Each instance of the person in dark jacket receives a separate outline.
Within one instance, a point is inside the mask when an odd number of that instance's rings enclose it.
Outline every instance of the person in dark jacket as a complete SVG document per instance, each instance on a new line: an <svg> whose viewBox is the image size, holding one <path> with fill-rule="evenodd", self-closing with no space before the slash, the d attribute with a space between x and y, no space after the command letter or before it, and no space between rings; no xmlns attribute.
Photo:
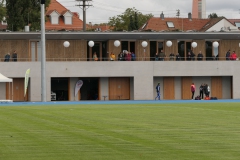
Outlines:
<svg viewBox="0 0 240 160"><path fill-rule="evenodd" d="M16 62L17 60L17 55L16 50L15 50L12 55L12 60Z"/></svg>
<svg viewBox="0 0 240 160"><path fill-rule="evenodd" d="M200 51L197 56L197 60L200 61L204 60L203 59L203 55L201 51Z"/></svg>
<svg viewBox="0 0 240 160"><path fill-rule="evenodd" d="M231 56L230 50L230 48L226 54L226 60L230 60L230 54Z"/></svg>
<svg viewBox="0 0 240 160"><path fill-rule="evenodd" d="M158 85L156 87L157 97L156 95L155 100L158 98L159 101L160 99L160 83L158 83Z"/></svg>
<svg viewBox="0 0 240 160"><path fill-rule="evenodd" d="M201 84L199 88L200 92L200 96L202 100L203 98L204 88L204 84Z"/></svg>
<svg viewBox="0 0 240 160"><path fill-rule="evenodd" d="M7 62L11 61L10 60L10 54L8 52L5 56L5 57L4 61Z"/></svg>

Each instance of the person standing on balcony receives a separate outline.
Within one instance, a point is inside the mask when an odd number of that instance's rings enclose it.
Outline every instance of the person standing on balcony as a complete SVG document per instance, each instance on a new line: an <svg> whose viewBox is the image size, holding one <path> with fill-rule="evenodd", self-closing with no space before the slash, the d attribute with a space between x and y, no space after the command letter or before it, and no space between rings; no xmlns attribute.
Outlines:
<svg viewBox="0 0 240 160"><path fill-rule="evenodd" d="M230 57L230 60L237 60L237 55L234 50Z"/></svg>
<svg viewBox="0 0 240 160"><path fill-rule="evenodd" d="M193 82L191 85L192 98L192 100L193 100L195 92L195 86Z"/></svg>
<svg viewBox="0 0 240 160"><path fill-rule="evenodd" d="M115 61L115 54L112 52L111 51L110 57L110 61Z"/></svg>
<svg viewBox="0 0 240 160"><path fill-rule="evenodd" d="M192 50L190 50L191 56L191 60L194 61L195 61L195 55Z"/></svg>
<svg viewBox="0 0 240 160"><path fill-rule="evenodd" d="M226 60L230 60L230 54L231 56L230 52L230 48L226 54Z"/></svg>
<svg viewBox="0 0 240 160"><path fill-rule="evenodd" d="M12 60L16 62L17 60L17 54L15 49L12 55Z"/></svg>
<svg viewBox="0 0 240 160"><path fill-rule="evenodd" d="M159 60L159 56L157 52L155 55L155 61L158 61Z"/></svg>
<svg viewBox="0 0 240 160"><path fill-rule="evenodd" d="M123 61L124 60L124 56L122 52L121 51L118 55L118 61Z"/></svg>
<svg viewBox="0 0 240 160"><path fill-rule="evenodd" d="M135 61L136 60L136 56L134 52L131 52L131 61Z"/></svg>
<svg viewBox="0 0 240 160"><path fill-rule="evenodd" d="M170 53L169 58L170 61L174 61L174 53Z"/></svg>
<svg viewBox="0 0 240 160"><path fill-rule="evenodd" d="M191 61L191 52L188 52L187 57L187 61Z"/></svg>
<svg viewBox="0 0 240 160"><path fill-rule="evenodd" d="M178 52L176 55L176 61L181 61L181 58Z"/></svg>
<svg viewBox="0 0 240 160"><path fill-rule="evenodd" d="M197 59L198 61L202 61L203 59L203 55L201 51L198 53Z"/></svg>
<svg viewBox="0 0 240 160"><path fill-rule="evenodd" d="M158 83L158 85L156 87L157 97L156 95L155 100L158 98L159 101L160 99L160 83Z"/></svg>
<svg viewBox="0 0 240 160"><path fill-rule="evenodd" d="M94 52L93 57L93 59L94 61L98 61L98 58L96 52Z"/></svg>
<svg viewBox="0 0 240 160"><path fill-rule="evenodd" d="M11 61L10 60L10 54L8 52L5 56L5 57L4 61L7 62Z"/></svg>
<svg viewBox="0 0 240 160"><path fill-rule="evenodd" d="M159 55L159 59L160 61L164 61L166 56L163 51L162 49Z"/></svg>

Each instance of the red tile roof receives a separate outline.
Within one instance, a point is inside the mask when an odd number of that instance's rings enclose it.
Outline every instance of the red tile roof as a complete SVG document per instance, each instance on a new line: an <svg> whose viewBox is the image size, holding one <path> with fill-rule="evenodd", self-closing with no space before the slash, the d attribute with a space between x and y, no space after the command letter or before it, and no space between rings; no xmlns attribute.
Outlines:
<svg viewBox="0 0 240 160"><path fill-rule="evenodd" d="M193 19L189 20L188 18L164 18L164 20L163 20L159 17L153 17L149 19L147 23L142 29L145 30L162 31L185 31L192 30L199 31L208 21L209 23L209 19ZM174 27L168 27L167 22L172 22L174 25Z"/></svg>
<svg viewBox="0 0 240 160"><path fill-rule="evenodd" d="M57 1L55 0L51 0L51 1L48 8L47 7L46 15L49 16L53 11L57 11L60 15L59 20L59 24L51 24L50 18L46 20L45 26L46 30L78 30L82 30L83 28L83 22L80 18L79 20L79 15L77 13L69 11L69 10L62 5ZM72 24L70 25L65 25L64 21L64 17L63 16L67 11L71 12L73 15L72 20Z"/></svg>
<svg viewBox="0 0 240 160"><path fill-rule="evenodd" d="M102 24L104 25L97 25L89 26L89 29L94 29L95 30L100 29L100 31L109 31L113 29L114 28L110 26L106 24L107 25Z"/></svg>

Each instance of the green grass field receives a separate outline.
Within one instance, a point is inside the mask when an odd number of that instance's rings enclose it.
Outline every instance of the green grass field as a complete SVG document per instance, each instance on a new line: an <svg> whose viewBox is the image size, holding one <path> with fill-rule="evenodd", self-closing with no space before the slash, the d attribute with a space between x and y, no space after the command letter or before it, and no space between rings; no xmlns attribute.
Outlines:
<svg viewBox="0 0 240 160"><path fill-rule="evenodd" d="M62 105L42 106L22 106L18 107L12 106L4 107L0 107L0 160L125 160L211 160L240 160L240 103L193 103L191 104L153 104L149 105L145 104L127 105L74 105L66 106Z"/></svg>

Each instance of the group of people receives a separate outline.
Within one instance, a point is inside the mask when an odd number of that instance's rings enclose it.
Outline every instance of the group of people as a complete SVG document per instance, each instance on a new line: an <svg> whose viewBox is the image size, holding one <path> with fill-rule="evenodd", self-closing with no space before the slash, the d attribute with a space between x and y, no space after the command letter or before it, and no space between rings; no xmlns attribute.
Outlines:
<svg viewBox="0 0 240 160"><path fill-rule="evenodd" d="M236 53L234 50L231 54L231 50L229 49L226 54L226 60L238 60L236 59L238 58Z"/></svg>
<svg viewBox="0 0 240 160"><path fill-rule="evenodd" d="M120 61L134 61L136 60L136 56L134 52L124 51L122 53L121 51L118 55L117 60ZM111 61L115 61L116 59L116 57L114 53L112 51L111 53L107 52L109 55L109 60ZM98 58L96 52L94 52L93 57L93 61L98 61Z"/></svg>
<svg viewBox="0 0 240 160"><path fill-rule="evenodd" d="M8 53L5 55L4 62L9 62L11 58L11 57L10 53ZM16 63L17 59L17 54L15 50L12 54L12 61L15 61Z"/></svg>
<svg viewBox="0 0 240 160"><path fill-rule="evenodd" d="M136 56L134 52L130 52L125 50L125 51L119 53L118 56L118 61L135 61L136 60Z"/></svg>
<svg viewBox="0 0 240 160"><path fill-rule="evenodd" d="M204 83L200 85L199 90L200 93L199 96L201 99L204 99L204 94L205 96L205 97L209 97L210 93L210 86L207 84ZM194 99L194 95L196 90L195 84L193 82L191 85L191 89L192 97L190 98Z"/></svg>

